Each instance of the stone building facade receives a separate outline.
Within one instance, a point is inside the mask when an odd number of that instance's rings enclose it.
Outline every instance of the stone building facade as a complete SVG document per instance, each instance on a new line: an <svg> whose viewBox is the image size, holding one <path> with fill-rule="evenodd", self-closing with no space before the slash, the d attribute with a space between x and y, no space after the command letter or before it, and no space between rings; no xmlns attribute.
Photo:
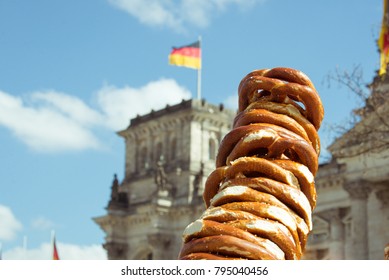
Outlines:
<svg viewBox="0 0 389 280"><path fill-rule="evenodd" d="M230 129L235 113L220 106L215 106L199 100L188 100L181 103L131 120L130 127L117 133L124 138L126 145L125 176L121 183L115 176L106 216L93 218L106 234L104 247L107 251L109 259L176 259L181 245L181 236L184 228L204 211L202 199L203 184L207 176L214 168L214 161L220 141ZM320 165L316 180L316 184L318 196L317 205L313 215L313 230L310 235L304 258L309 259L383 259L385 245L389 243L389 139L384 146L371 137L372 133L363 130L372 127L383 133L376 138L386 140L385 127L389 134L389 126L385 126L389 115L388 109L389 79L376 78L371 85L371 93L370 101L379 98L374 110L369 109L369 102L359 111L361 120L357 125L336 140L329 148L332 155L332 161Z"/></svg>
<svg viewBox="0 0 389 280"><path fill-rule="evenodd" d="M107 209L108 215L94 219L106 233L106 242L104 246L108 253L108 259L176 259L181 245L183 229L204 211L204 207L202 199L203 187L208 174L214 169L216 155L220 141L231 128L232 122L235 112L224 109L223 105L217 106L209 104L203 100L187 100L175 105L132 119L128 128L117 133L125 139L125 175L121 184L115 176L112 186L111 197Z"/></svg>
<svg viewBox="0 0 389 280"><path fill-rule="evenodd" d="M332 161L319 167L316 183L318 194L318 205L314 212L314 224L305 258L313 259L384 259L384 247L389 241L389 110L389 76L382 77L376 76L369 86L370 94L364 107L354 112L359 116L359 121L349 130L333 142L328 149L332 155Z"/></svg>

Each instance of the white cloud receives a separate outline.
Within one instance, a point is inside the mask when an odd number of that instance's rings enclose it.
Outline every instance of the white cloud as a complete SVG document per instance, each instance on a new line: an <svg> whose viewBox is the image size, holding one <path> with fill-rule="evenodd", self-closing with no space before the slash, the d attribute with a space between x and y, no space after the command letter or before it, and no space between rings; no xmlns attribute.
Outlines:
<svg viewBox="0 0 389 280"><path fill-rule="evenodd" d="M229 96L221 103L225 104L223 105L228 108L233 110L237 110L238 108L238 94L234 94Z"/></svg>
<svg viewBox="0 0 389 280"><path fill-rule="evenodd" d="M94 125L102 122L103 116L88 106L81 100L79 98L62 93L51 91L45 92L40 92L32 94L32 98L35 100L44 101L49 108L50 105L53 110L60 112L67 117L75 121L80 124L85 125Z"/></svg>
<svg viewBox="0 0 389 280"><path fill-rule="evenodd" d="M154 26L159 26L164 25L175 29L181 26L181 21L176 15L178 11L173 2L168 0L151 0L147 1L141 0L108 0L111 4L123 10L129 14L135 17L143 24Z"/></svg>
<svg viewBox="0 0 389 280"><path fill-rule="evenodd" d="M107 255L105 250L103 249L101 245L94 244L85 246L56 242L56 246L58 251L59 257L62 260L103 260L107 259ZM24 248L20 247L16 247L9 250L4 251L3 256L3 260L48 260L52 259L52 243L42 243L38 248L34 248L25 250Z"/></svg>
<svg viewBox="0 0 389 280"><path fill-rule="evenodd" d="M107 85L98 90L95 97L97 106L93 108L77 97L67 94L54 91L44 91L32 93L23 97L16 97L8 93L0 91L0 125L7 128L21 141L33 150L43 152L58 152L74 150L98 149L104 146L99 139L96 133L96 129L104 129L110 131L125 129L128 125L130 119L138 114L148 113L151 109L158 110L169 104L174 104L191 97L190 92L172 79L161 79L156 81L152 81L140 88L135 88L128 86L120 88L111 85Z"/></svg>
<svg viewBox="0 0 389 280"><path fill-rule="evenodd" d="M36 248L28 248L26 249L20 246L8 249L3 241L10 241L14 239L19 231L22 229L22 224L17 219L10 208L0 204L0 243L2 243L1 259L18 260L50 260L52 257L52 244L48 242L42 244ZM107 259L107 255L101 244L82 245L78 245L59 242L57 240L56 244L60 259L69 260L103 260ZM44 229L48 227L52 228L53 223L47 219L42 217L39 217L33 221L33 227L35 228Z"/></svg>
<svg viewBox="0 0 389 280"><path fill-rule="evenodd" d="M240 9L247 9L258 3L264 2L266 0L150 0L146 1L142 0L107 0L114 6L123 10L132 16L136 18L143 24L155 27L156 26L164 26L180 32L184 31L188 25L202 28L207 27L210 23L210 21L214 15L225 11L229 6L234 5Z"/></svg>
<svg viewBox="0 0 389 280"><path fill-rule="evenodd" d="M11 209L3 205L0 205L0 240L8 241L11 240L15 238L18 231L22 229L22 225L16 218L12 212Z"/></svg>
<svg viewBox="0 0 389 280"><path fill-rule="evenodd" d="M61 95L54 92L34 94L30 96L32 104L26 104L25 100L0 91L0 124L10 129L21 141L25 143L34 150L47 152L69 150L81 150L87 148L97 148L101 145L98 140L80 121L65 114L61 110L58 106L52 106L46 102L38 102L44 100L41 95Z"/></svg>
<svg viewBox="0 0 389 280"><path fill-rule="evenodd" d="M161 80L151 82L140 88L136 88L128 87L118 88L114 86L106 85L97 93L97 101L106 118L106 124L113 130L123 129L127 127L129 123L129 119L134 117L138 114L141 115L147 113L152 109L156 110L161 109L166 106L166 104L172 105L177 103L184 99L188 99L191 97L191 93L186 89L178 85L176 81L171 79L159 79Z"/></svg>

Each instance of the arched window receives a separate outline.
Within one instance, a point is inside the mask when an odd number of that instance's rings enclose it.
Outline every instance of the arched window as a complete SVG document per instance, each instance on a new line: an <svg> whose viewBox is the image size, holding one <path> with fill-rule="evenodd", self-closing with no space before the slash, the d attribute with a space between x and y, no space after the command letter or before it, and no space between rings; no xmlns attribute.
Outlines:
<svg viewBox="0 0 389 280"><path fill-rule="evenodd" d="M212 138L210 138L209 141L209 159L214 160L216 159L216 148L217 150L216 144L216 140Z"/></svg>
<svg viewBox="0 0 389 280"><path fill-rule="evenodd" d="M161 158L162 155L163 157L162 147L163 149L162 144L162 142L158 142L156 146L155 155L155 160L156 162L160 160Z"/></svg>
<svg viewBox="0 0 389 280"><path fill-rule="evenodd" d="M141 148L140 155L140 168L142 169L146 169L149 167L146 165L150 164L148 162L147 147L146 148L145 146Z"/></svg>
<svg viewBox="0 0 389 280"><path fill-rule="evenodd" d="M173 161L176 157L177 142L176 138L173 138L170 145L171 145L170 148L170 160Z"/></svg>

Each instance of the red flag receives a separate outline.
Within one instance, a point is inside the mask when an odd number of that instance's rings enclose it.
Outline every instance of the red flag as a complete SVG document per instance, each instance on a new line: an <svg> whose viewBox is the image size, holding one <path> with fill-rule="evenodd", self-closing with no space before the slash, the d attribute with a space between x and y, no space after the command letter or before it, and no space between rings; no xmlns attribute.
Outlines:
<svg viewBox="0 0 389 280"><path fill-rule="evenodd" d="M56 241L54 236L53 241L53 252L52 259L55 260L60 260L58 252L56 245Z"/></svg>
<svg viewBox="0 0 389 280"><path fill-rule="evenodd" d="M189 45L184 46L180 47L173 47L173 49L169 56L169 63L173 65L179 66L190 67L188 68L200 69L201 67L201 54L200 41L196 41L196 42Z"/></svg>

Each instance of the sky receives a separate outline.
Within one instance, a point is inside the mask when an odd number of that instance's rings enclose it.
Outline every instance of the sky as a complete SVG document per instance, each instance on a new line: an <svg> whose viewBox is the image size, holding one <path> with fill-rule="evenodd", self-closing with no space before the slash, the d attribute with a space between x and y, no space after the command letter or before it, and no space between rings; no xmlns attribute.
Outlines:
<svg viewBox="0 0 389 280"><path fill-rule="evenodd" d="M126 128L131 118L196 96L197 70L169 65L168 56L173 47L192 43L202 36L202 97L214 104L222 103L232 109L237 109L237 88L241 79L252 70L282 66L296 68L307 74L316 86L325 107L325 118L320 132L323 160L329 159L326 148L337 135L331 127L346 124L352 111L360 105L352 92L334 82L329 85L326 81L329 76L337 71L351 71L356 67L362 70L365 83L371 83L380 63L376 43L381 25L383 0L364 1L360 0L173 0L12 0L0 0L0 241L3 259L51 259L51 232L55 231L60 259L107 259L103 246L105 234L91 218L105 215L114 173L122 181L124 174L124 140L115 133Z"/></svg>

